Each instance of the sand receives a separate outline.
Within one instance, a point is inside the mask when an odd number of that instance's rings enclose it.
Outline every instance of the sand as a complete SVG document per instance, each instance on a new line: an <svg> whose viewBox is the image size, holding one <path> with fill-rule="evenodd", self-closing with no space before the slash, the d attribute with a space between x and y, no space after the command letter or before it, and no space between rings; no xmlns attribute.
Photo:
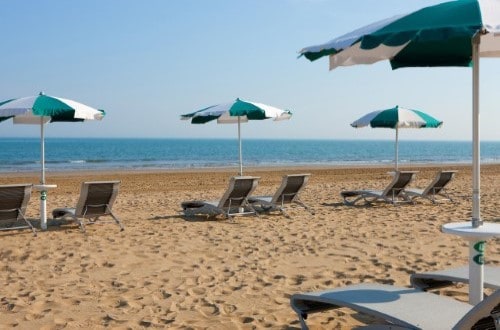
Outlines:
<svg viewBox="0 0 500 330"><path fill-rule="evenodd" d="M196 329L297 329L300 325L289 304L290 294L324 289L362 282L374 282L409 286L409 275L417 272L467 264L468 244L460 238L439 232L442 224L471 219L471 168L466 166L446 166L460 171L448 190L457 203L433 204L425 200L413 205L343 206L339 191L346 189L383 188L390 180L386 168L322 168L248 169L245 174L261 176L261 180L255 194L272 194L286 173L312 173L301 199L315 210L314 216L298 206L289 208L290 220L277 213L252 217L238 217L234 220L185 219L180 214L180 202L194 199L217 199L222 195L234 170L211 170L131 172L48 173L47 182L59 186L48 195L48 209L75 205L82 181L119 179L123 182L114 210L126 227L121 233L115 223L90 225L84 235L74 223L52 225L35 238L29 230L0 232L0 307L1 313L0 328L35 329L134 329L151 328ZM500 203L500 165L482 166L481 211L484 220L498 222ZM371 320L347 309L311 314L308 320L311 329L349 329ZM420 171L412 186L425 187L439 168L431 166L411 167ZM487 264L500 266L500 239L488 241L486 252ZM1 175L0 183L37 183L37 173ZM467 300L467 287L458 285L438 291L461 300ZM26 212L30 218L38 218L38 195L33 195Z"/></svg>

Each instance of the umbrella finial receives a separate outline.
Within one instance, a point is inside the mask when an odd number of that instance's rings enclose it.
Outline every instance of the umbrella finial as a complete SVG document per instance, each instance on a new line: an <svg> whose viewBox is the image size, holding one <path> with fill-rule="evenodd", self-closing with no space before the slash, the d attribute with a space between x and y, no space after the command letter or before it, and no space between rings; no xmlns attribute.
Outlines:
<svg viewBox="0 0 500 330"><path fill-rule="evenodd" d="M43 91L40 91L39 94L39 96L45 95Z"/></svg>

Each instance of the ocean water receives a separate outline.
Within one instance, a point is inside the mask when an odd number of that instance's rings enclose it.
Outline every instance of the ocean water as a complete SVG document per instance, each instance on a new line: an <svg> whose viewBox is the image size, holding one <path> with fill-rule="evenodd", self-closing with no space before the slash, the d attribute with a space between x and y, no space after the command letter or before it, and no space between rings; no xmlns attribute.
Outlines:
<svg viewBox="0 0 500 330"><path fill-rule="evenodd" d="M238 167L238 144L236 139L123 139L106 138L102 139L48 138L45 143L47 171L107 170L120 169L169 169ZM343 165L391 165L394 161L394 141L354 140L256 140L248 139L243 141L243 165L253 167L258 166ZM399 164L423 163L438 164L471 163L472 155L472 142L428 141L399 141ZM25 172L38 171L40 167L40 144L38 138L1 138L0 143L0 172ZM500 163L500 142L481 142L481 163Z"/></svg>

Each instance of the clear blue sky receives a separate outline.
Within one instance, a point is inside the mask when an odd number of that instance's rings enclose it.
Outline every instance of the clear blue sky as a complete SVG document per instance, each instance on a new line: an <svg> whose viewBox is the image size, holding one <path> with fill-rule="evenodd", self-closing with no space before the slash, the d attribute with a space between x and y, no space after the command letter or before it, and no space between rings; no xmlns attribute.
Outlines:
<svg viewBox="0 0 500 330"><path fill-rule="evenodd" d="M398 105L422 110L444 121L444 128L438 129L401 131L400 139L471 140L471 68L407 69L391 70L388 62L381 62L374 65L349 67L328 71L328 60L324 58L312 63L303 58L297 59L297 52L303 47L325 42L368 23L437 3L441 1L361 0L340 1L328 0L147 0L88 0L14 1L0 0L2 7L0 26L2 33L0 100L32 95L44 90L46 94L73 99L107 111L107 117L101 122L49 124L46 136L105 137L160 137L231 138L236 136L236 125L192 125L179 119L179 115L211 105L230 101L238 97L289 109L295 114L290 121L280 122L264 121L245 124L242 129L244 138L393 139L393 129L353 129L348 124L368 112ZM500 140L499 115L495 79L500 73L500 59L483 60L481 64L481 139L486 140ZM9 121L0 124L0 136L39 136L38 127L28 125L14 125Z"/></svg>

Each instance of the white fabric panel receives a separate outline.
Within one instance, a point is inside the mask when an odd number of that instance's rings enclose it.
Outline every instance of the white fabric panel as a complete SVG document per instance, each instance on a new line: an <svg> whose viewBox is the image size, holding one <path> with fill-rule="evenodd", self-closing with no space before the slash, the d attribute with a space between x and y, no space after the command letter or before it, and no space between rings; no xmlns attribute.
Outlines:
<svg viewBox="0 0 500 330"><path fill-rule="evenodd" d="M75 118L87 120L100 120L104 117L103 116L101 112L93 108L75 101L57 97L52 97L66 104L70 107L74 109L75 112L74 117Z"/></svg>
<svg viewBox="0 0 500 330"><path fill-rule="evenodd" d="M0 111L5 108L14 109L31 109L35 101L38 96L33 96L29 97L26 97L17 99L0 106Z"/></svg>
<svg viewBox="0 0 500 330"><path fill-rule="evenodd" d="M480 7L483 24L483 26L489 33L481 36L480 47L480 57L500 57L500 0L478 0L479 6Z"/></svg>
<svg viewBox="0 0 500 330"><path fill-rule="evenodd" d="M360 48L361 43L356 43L356 44L345 50L334 55L329 55L329 69L332 70L340 66L348 66L360 64L372 64L379 61L391 59L403 49L408 43L395 47L393 47L382 45L373 49L365 50Z"/></svg>
<svg viewBox="0 0 500 330"><path fill-rule="evenodd" d="M40 125L41 121L42 117L43 121L44 124L49 122L50 121L50 117L44 117L37 116L33 115L31 110L27 110L26 109L25 114L16 116L13 119L13 123L16 124L29 124Z"/></svg>
<svg viewBox="0 0 500 330"><path fill-rule="evenodd" d="M360 37L373 32L382 28L405 15L399 15L393 17L376 22L353 31L323 44L307 47L301 50L300 53L311 52L319 52L326 49L334 49L338 51L345 49L349 47L359 39Z"/></svg>

